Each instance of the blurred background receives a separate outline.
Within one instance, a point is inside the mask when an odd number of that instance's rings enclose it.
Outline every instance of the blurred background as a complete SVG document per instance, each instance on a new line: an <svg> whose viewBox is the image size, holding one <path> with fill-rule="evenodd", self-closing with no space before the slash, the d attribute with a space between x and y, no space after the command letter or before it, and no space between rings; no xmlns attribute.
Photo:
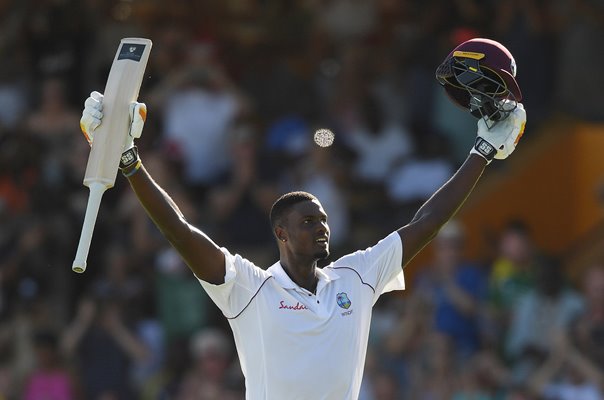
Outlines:
<svg viewBox="0 0 604 400"><path fill-rule="evenodd" d="M434 70L455 45L476 36L499 40L514 54L529 120L522 143L509 160L493 162L460 214L406 270L407 291L386 295L376 304L361 400L603 399L604 365L604 111L601 94L604 90L604 3L600 0L185 0L1 0L0 9L0 399L105 399L243 399L244 385L228 324L175 253L148 219L122 176L103 199L85 275L71 271L89 191L82 184L89 148L78 127L83 102L92 90L102 90L121 37L149 37L154 43L139 99L149 106L148 121L138 146L146 167L175 200L189 220L222 245L267 268L278 258L267 218L271 203L286 190L301 189L317 194L330 217L332 258L373 244L410 220L420 204L462 164L475 138L476 120L450 103L434 79ZM312 132L327 127L337 135L333 146L324 149L312 144Z"/></svg>

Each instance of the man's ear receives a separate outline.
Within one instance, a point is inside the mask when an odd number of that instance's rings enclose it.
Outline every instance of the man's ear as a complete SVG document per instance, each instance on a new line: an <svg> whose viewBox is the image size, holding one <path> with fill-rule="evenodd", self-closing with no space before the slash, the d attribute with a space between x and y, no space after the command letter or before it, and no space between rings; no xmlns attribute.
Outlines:
<svg viewBox="0 0 604 400"><path fill-rule="evenodd" d="M282 226L278 225L275 228L274 233L275 231L275 235L279 241L284 242L288 241L287 240L287 236L285 230Z"/></svg>

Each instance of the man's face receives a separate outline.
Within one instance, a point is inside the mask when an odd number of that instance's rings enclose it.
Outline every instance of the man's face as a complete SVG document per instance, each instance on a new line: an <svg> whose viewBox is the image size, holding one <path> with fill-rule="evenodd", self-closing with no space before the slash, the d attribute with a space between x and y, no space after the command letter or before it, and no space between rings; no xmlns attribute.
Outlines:
<svg viewBox="0 0 604 400"><path fill-rule="evenodd" d="M327 222L327 215L319 202L315 200L301 202L293 206L288 214L284 223L288 238L287 244L290 250L295 254L304 256L305 255L309 256L314 259L325 259L329 254L329 228Z"/></svg>

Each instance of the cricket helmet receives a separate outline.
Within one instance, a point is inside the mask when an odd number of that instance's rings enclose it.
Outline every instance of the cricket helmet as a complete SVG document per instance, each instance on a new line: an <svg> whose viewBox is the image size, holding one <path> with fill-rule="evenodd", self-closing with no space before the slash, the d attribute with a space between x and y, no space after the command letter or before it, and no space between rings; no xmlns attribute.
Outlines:
<svg viewBox="0 0 604 400"><path fill-rule="evenodd" d="M496 41L483 38L475 38L466 41L457 46L445 59L436 71L436 78L453 102L466 109L477 118L487 118L493 121L505 119L521 100L522 96L520 89L515 79L516 73L516 63L511 53L503 45Z"/></svg>

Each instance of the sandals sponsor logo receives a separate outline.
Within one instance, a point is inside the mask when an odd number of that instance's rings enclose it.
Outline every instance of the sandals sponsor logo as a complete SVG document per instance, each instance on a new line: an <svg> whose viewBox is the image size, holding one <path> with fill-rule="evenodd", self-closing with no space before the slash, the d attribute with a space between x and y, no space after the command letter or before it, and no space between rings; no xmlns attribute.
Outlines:
<svg viewBox="0 0 604 400"><path fill-rule="evenodd" d="M308 308L304 305L298 302L297 301L295 305L290 305L286 303L282 300L283 301L280 301L278 309L295 310L295 311L300 310L307 310Z"/></svg>

